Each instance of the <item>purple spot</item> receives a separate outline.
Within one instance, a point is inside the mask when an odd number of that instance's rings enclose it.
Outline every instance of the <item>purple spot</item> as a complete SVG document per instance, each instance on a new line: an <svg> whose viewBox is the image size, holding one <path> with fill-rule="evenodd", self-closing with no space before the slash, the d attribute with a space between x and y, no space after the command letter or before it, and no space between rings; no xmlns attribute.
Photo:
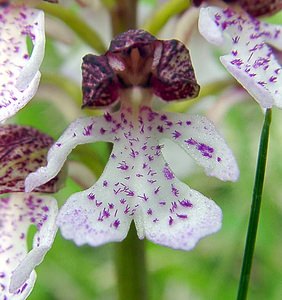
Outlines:
<svg viewBox="0 0 282 300"><path fill-rule="evenodd" d="M104 115L104 117L107 122L111 122L112 121L112 117L110 113L108 112L107 111Z"/></svg>
<svg viewBox="0 0 282 300"><path fill-rule="evenodd" d="M217 161L220 162L223 160L219 157L217 157Z"/></svg>
<svg viewBox="0 0 282 300"><path fill-rule="evenodd" d="M100 134L104 135L106 131L104 128L100 128Z"/></svg>
<svg viewBox="0 0 282 300"><path fill-rule="evenodd" d="M144 192L142 196L139 195L138 198L140 198L146 202L147 202L148 198L149 199Z"/></svg>
<svg viewBox="0 0 282 300"><path fill-rule="evenodd" d="M21 291L21 293L25 290L28 284L26 283L22 286Z"/></svg>
<svg viewBox="0 0 282 300"><path fill-rule="evenodd" d="M183 199L185 200L179 201L179 202L181 206L186 207L192 207L193 205L189 200Z"/></svg>
<svg viewBox="0 0 282 300"><path fill-rule="evenodd" d="M178 218L182 219L186 219L189 217L185 214L176 214Z"/></svg>
<svg viewBox="0 0 282 300"><path fill-rule="evenodd" d="M147 211L147 213L148 215L152 215L152 209L150 207Z"/></svg>
<svg viewBox="0 0 282 300"><path fill-rule="evenodd" d="M185 144L186 143L189 145L194 145L198 144L198 142L192 138L188 139L190 140L185 140Z"/></svg>
<svg viewBox="0 0 282 300"><path fill-rule="evenodd" d="M120 223L119 219L116 219L113 223L113 225L115 228L116 229L119 227Z"/></svg>
<svg viewBox="0 0 282 300"><path fill-rule="evenodd" d="M157 125L157 130L161 133L163 133L163 126L159 125L158 127Z"/></svg>
<svg viewBox="0 0 282 300"><path fill-rule="evenodd" d="M167 180L171 180L175 177L173 173L168 167L164 167L163 172L164 175Z"/></svg>
<svg viewBox="0 0 282 300"><path fill-rule="evenodd" d="M181 133L175 130L172 134L173 138L176 139L180 137L181 135Z"/></svg>
<svg viewBox="0 0 282 300"><path fill-rule="evenodd" d="M157 194L160 190L160 186L159 186L154 190L154 194Z"/></svg>
<svg viewBox="0 0 282 300"><path fill-rule="evenodd" d="M94 123L93 125L93 123L84 128L83 135L86 136L90 136L93 128Z"/></svg>
<svg viewBox="0 0 282 300"><path fill-rule="evenodd" d="M172 202L171 205L170 212L173 213L174 213L174 212L177 208L177 203L176 202Z"/></svg>
<svg viewBox="0 0 282 300"><path fill-rule="evenodd" d="M97 207L101 206L102 202L101 200L99 203L96 199L95 203Z"/></svg>
<svg viewBox="0 0 282 300"><path fill-rule="evenodd" d="M130 207L127 203L125 210L124 209L124 214L127 214L129 212L130 208Z"/></svg>
<svg viewBox="0 0 282 300"><path fill-rule="evenodd" d="M172 225L174 220L173 219L170 215L169 218L169 225L171 226Z"/></svg>
<svg viewBox="0 0 282 300"><path fill-rule="evenodd" d="M176 189L172 183L171 187L171 191L177 198L179 195L179 190L177 188Z"/></svg>
<svg viewBox="0 0 282 300"><path fill-rule="evenodd" d="M103 186L103 187L107 187L108 186L108 182L105 180L104 179Z"/></svg>
<svg viewBox="0 0 282 300"><path fill-rule="evenodd" d="M106 218L110 217L110 213L108 209L107 211L104 207L103 212L103 217Z"/></svg>
<svg viewBox="0 0 282 300"><path fill-rule="evenodd" d="M120 163L119 162L119 166L117 168L125 171L125 169L126 171L129 167L124 160Z"/></svg>
<svg viewBox="0 0 282 300"><path fill-rule="evenodd" d="M95 198L95 194L91 193L89 194L87 195L89 196L87 196L89 200L94 200Z"/></svg>

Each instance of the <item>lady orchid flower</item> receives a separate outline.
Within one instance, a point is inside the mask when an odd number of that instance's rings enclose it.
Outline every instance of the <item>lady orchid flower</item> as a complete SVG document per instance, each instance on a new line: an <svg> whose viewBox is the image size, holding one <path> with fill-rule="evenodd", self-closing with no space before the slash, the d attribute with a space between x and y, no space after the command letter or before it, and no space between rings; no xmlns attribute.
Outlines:
<svg viewBox="0 0 282 300"><path fill-rule="evenodd" d="M107 109L104 116L80 118L73 122L49 151L47 159L49 163L28 176L26 180L26 191L30 192L35 188L47 182L58 173L72 149L80 144L102 141L113 143L112 153L102 175L94 185L86 190L72 195L61 209L56 221L65 238L74 240L77 245L87 244L97 246L112 241L120 241L124 239L130 227L130 223L134 220L139 238L146 238L158 244L178 249L188 250L194 247L199 239L220 229L222 216L220 208L212 201L178 180L161 153L167 139L172 140L179 145L204 168L207 174L223 180L236 180L239 172L234 157L221 136L217 132L213 124L204 117L154 111L151 105L153 94L166 101L195 97L199 91L188 51L182 43L176 40L161 41L143 30L130 30L115 38L111 43L109 49L104 55L98 56L90 54L84 57L82 66L83 86L83 107ZM112 113L110 108L118 107L119 103L119 109Z"/></svg>
<svg viewBox="0 0 282 300"><path fill-rule="evenodd" d="M29 172L30 173L46 162L46 154L48 149L53 142L52 138L32 128L16 125L2 125L0 128L0 193L10 193L0 198L0 299L5 300L17 300L26 299L32 289L36 279L36 275L33 270L43 259L46 253L50 248L53 242L57 230L56 219L58 209L56 200L52 197L38 194L39 193L54 193L58 188L58 176L38 189L36 189L36 193L29 193L24 194L24 180ZM27 243L27 236L28 230L31 225L35 225L37 232L33 239L33 248L28 254Z"/></svg>
<svg viewBox="0 0 282 300"><path fill-rule="evenodd" d="M277 25L268 24L259 20L255 17L274 13L282 9L282 0L271 1L273 0L266 1L242 0L240 1L224 1L231 4L226 6L223 2L218 2L219 7L212 6L208 7L202 7L200 11L199 24L199 31L208 42L222 47L227 54L220 57L220 61L225 67L263 108L270 108L274 105L282 109L282 101L281 97L282 89L281 61L277 55L282 48L282 27ZM204 1L194 1L197 5ZM242 7L235 6L231 6L233 4L238 4Z"/></svg>
<svg viewBox="0 0 282 300"><path fill-rule="evenodd" d="M20 2L14 1L5 1L1 0L0 3L0 122L10 117L27 104L29 100L33 97L37 90L40 78L39 68L43 60L45 43L44 26L44 12L30 7L26 5L29 1ZM32 53L30 54L27 47L27 42L28 38L32 42L33 46Z"/></svg>

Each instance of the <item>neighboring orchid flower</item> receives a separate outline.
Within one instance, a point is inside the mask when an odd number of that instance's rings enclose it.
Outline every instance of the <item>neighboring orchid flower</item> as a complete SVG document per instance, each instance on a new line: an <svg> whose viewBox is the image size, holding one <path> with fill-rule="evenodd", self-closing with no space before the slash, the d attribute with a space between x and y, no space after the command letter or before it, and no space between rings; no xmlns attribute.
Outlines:
<svg viewBox="0 0 282 300"><path fill-rule="evenodd" d="M40 78L39 68L43 60L45 43L44 26L44 12L29 7L21 2L17 3L8 1L0 1L0 97L0 122L10 117L27 104L28 101L33 97L37 90ZM30 39L33 45L32 53L29 54L27 46L27 39ZM25 1L27 4L29 1Z"/></svg>
<svg viewBox="0 0 282 300"><path fill-rule="evenodd" d="M243 8L248 14L254 17L257 17L265 15L273 14L281 10L282 8L282 0L224 0L222 1L228 4L236 4ZM200 6L203 2L207 2L209 1L199 0L194 0L193 2L196 6Z"/></svg>
<svg viewBox="0 0 282 300"><path fill-rule="evenodd" d="M53 178L59 171L71 150L79 144L89 143L97 141L106 141L114 144L108 163L101 177L93 187L71 196L58 214L58 224L65 238L72 239L79 245L87 243L94 246L113 241L121 241L127 234L131 221L134 220L139 238L147 238L156 243L178 249L188 250L194 247L199 239L218 230L221 225L221 210L214 202L188 187L177 179L161 153L167 138L178 144L204 168L206 173L224 180L237 180L238 170L234 157L221 136L217 133L213 124L203 117L152 111L151 100L153 93L166 101L197 96L199 89L194 74L188 51L182 43L176 40L160 41L148 33L141 30L131 30L120 35L113 40L108 51L103 56L88 55L83 58L83 107L93 108L111 106L120 100L121 105L120 110L111 114L109 110L101 117L80 118L71 125L49 151L47 159L48 164L26 178L26 191L30 191Z"/></svg>
<svg viewBox="0 0 282 300"><path fill-rule="evenodd" d="M51 246L53 242L57 229L55 221L58 209L56 200L51 197L45 195L31 194L24 194L23 183L27 174L33 171L46 162L46 154L48 149L53 142L51 138L30 127L23 127L16 125L2 125L0 128L0 193L12 193L0 199L0 299L10 300L13 299L17 300L24 299L29 295L36 279L36 275L33 269L40 263ZM31 225L35 225L38 231L33 239L33 249L27 254L27 236L28 230ZM58 176L54 179L36 191L54 193L58 188Z"/></svg>
<svg viewBox="0 0 282 300"><path fill-rule="evenodd" d="M282 1L227 1L231 3L237 3L247 10L252 16L241 9L228 7L204 7L200 9L199 26L199 32L211 43L222 47L227 54L220 57L221 62L226 68L255 99L263 108L269 108L274 105L282 109L282 86L281 63L277 54L278 50L282 50L282 39L281 26L277 26L265 23L253 17L267 13L272 13L276 12L282 8Z"/></svg>

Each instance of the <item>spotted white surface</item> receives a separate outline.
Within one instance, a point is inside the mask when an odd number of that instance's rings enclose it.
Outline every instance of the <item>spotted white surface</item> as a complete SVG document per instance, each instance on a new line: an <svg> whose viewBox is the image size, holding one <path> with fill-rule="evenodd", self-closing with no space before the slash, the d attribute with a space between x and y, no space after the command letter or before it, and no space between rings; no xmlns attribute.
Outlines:
<svg viewBox="0 0 282 300"><path fill-rule="evenodd" d="M44 30L44 15L42 11L37 10L25 7L16 7L10 5L6 7L0 7L0 122L15 114L19 110L33 97L38 87L40 76L39 68L44 56L45 39ZM27 38L31 40L33 47L32 54L28 55L27 42Z"/></svg>
<svg viewBox="0 0 282 300"><path fill-rule="evenodd" d="M199 23L199 31L210 43L224 47L227 54L220 57L221 62L226 68L254 98L263 108L268 108L275 106L282 108L282 83L281 66L271 45L278 50L282 50L282 39L281 26L272 25L260 21L244 13L240 14L234 12L231 8L223 9L215 7L207 7L200 10Z"/></svg>
<svg viewBox="0 0 282 300"><path fill-rule="evenodd" d="M181 145L187 153L205 168L207 174L215 176L223 180L237 180L239 173L238 168L231 151L209 121L203 117L197 116L185 116L181 114L163 113L154 112L148 106L142 106L137 112L133 112L131 106L125 106L118 112L113 114L107 113L102 117L85 118L79 119L70 126L50 150L47 158L48 164L28 176L26 180L26 190L29 191L49 180L60 170L67 156L76 145L100 140L114 143L110 158L101 177L91 188L75 194L70 197L60 211L58 218L58 224L65 238L72 239L79 245L87 243L95 246L111 241L119 241L125 238L131 222L135 220L138 236L169 247L188 250L192 248L199 239L218 230L221 225L221 210L214 202L188 187L177 179L162 154L162 150L165 146L165 139L170 139Z"/></svg>
<svg viewBox="0 0 282 300"><path fill-rule="evenodd" d="M19 300L26 299L32 289L36 279L36 275L33 270L42 260L52 244L57 230L55 219L57 215L57 204L54 198L43 196L36 196L31 194L27 195L17 193L8 198L0 198L0 238L1 242L0 247L0 300ZM27 254L27 241L26 241L28 229L32 225L36 226L37 230L33 240L33 249Z"/></svg>

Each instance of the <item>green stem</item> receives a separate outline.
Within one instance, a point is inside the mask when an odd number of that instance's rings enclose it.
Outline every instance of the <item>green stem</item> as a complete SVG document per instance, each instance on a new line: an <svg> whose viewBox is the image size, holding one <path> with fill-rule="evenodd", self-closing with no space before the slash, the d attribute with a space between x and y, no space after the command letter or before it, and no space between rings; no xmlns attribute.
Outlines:
<svg viewBox="0 0 282 300"><path fill-rule="evenodd" d="M112 35L115 36L130 29L136 29L137 27L136 21L137 17L137 0L116 0L115 3L110 9L112 25Z"/></svg>
<svg viewBox="0 0 282 300"><path fill-rule="evenodd" d="M189 0L171 0L164 3L159 10L157 10L155 14L152 17L151 15L149 19L142 27L143 29L149 32L154 35L156 35L165 25L170 19L172 17L179 14L190 7L191 4Z"/></svg>
<svg viewBox="0 0 282 300"><path fill-rule="evenodd" d="M240 280L239 285L237 300L243 300L247 298L247 295L249 282L252 264L255 245L258 225L260 212L262 194L266 167L267 155L269 136L269 132L271 121L271 117L272 113L271 109L267 109L265 116L265 120L261 134L257 165L253 194L251 210L248 229L245 248L243 261Z"/></svg>
<svg viewBox="0 0 282 300"><path fill-rule="evenodd" d="M127 237L123 242L117 244L115 249L116 253L116 267L118 282L117 281L118 291L118 300L147 300L148 298L146 284L147 286L146 277L145 246L144 240L139 240L137 236L136 230L133 224L132 224Z"/></svg>
<svg viewBox="0 0 282 300"><path fill-rule="evenodd" d="M62 21L70 28L86 43L94 49L100 54L105 52L106 48L101 38L95 30L91 27L76 14L72 11L63 7L63 6L57 4L53 5L49 3L44 3L42 2L36 6L41 9L50 15L60 19Z"/></svg>

